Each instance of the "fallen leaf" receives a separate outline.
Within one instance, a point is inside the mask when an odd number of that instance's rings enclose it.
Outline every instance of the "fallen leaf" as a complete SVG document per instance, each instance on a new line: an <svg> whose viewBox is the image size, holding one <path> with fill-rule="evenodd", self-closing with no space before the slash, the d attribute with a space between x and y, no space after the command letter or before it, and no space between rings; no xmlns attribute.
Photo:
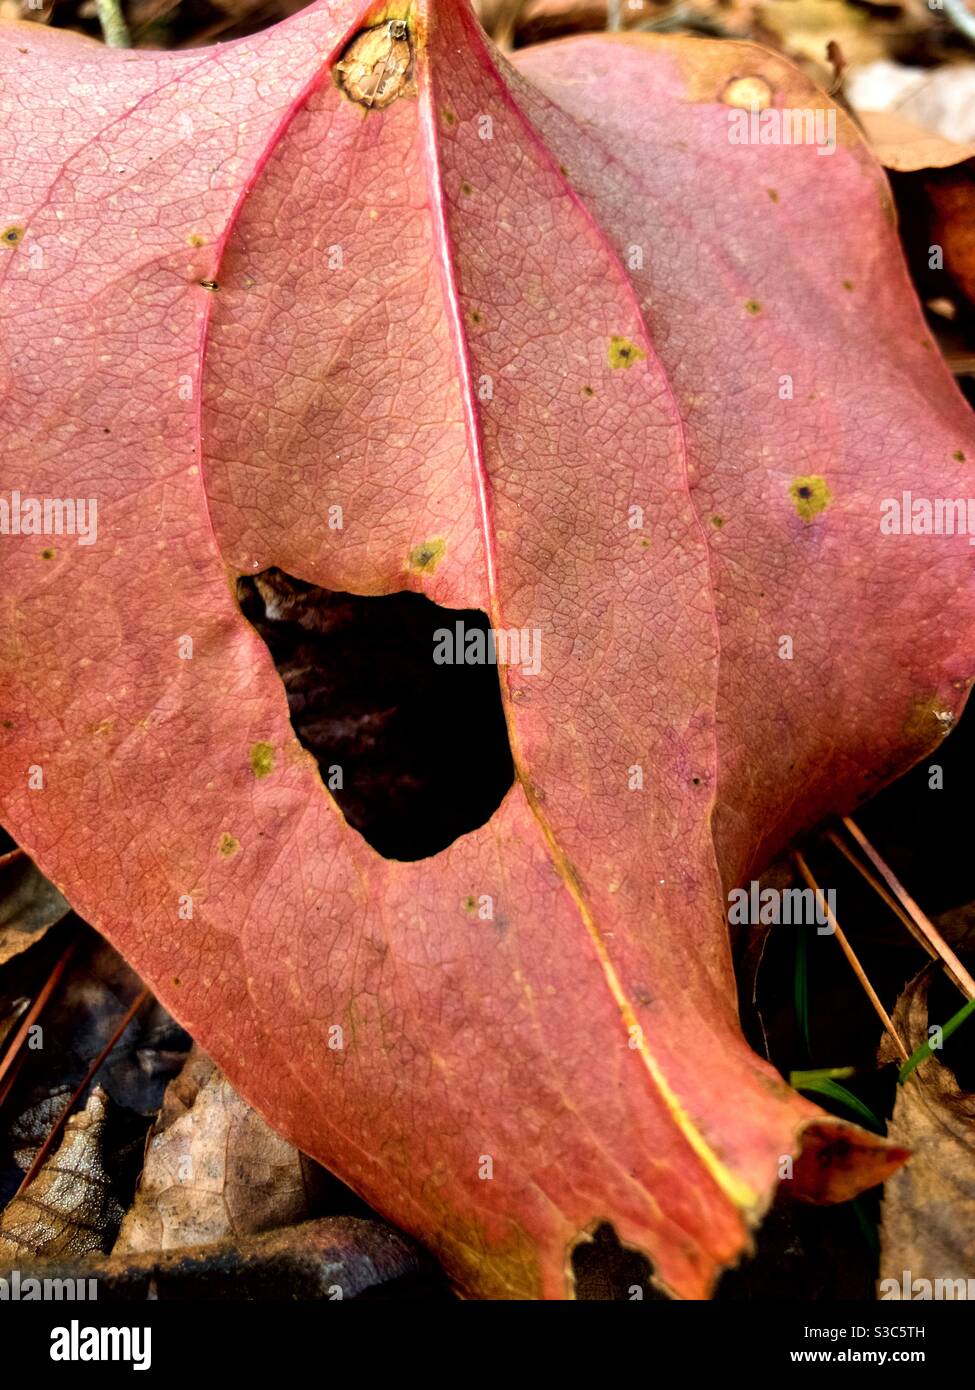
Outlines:
<svg viewBox="0 0 975 1390"><path fill-rule="evenodd" d="M98 544L30 536L7 548L0 699L13 716L0 763L4 823L116 944L278 1133L331 1167L389 1217L430 1244L455 1280L476 1296L563 1297L569 1250L603 1222L650 1260L664 1289L699 1298L744 1250L789 1156L803 1147L793 1186L833 1200L882 1179L905 1153L817 1110L748 1050L739 1032L723 893L823 812L853 804L940 740L962 707L972 666L968 538L881 534L882 499L911 486L947 498L964 491L974 451L970 418L927 336L896 247L886 182L849 121L786 62L749 45L586 37L525 51L510 70L455 0L408 10L318 4L264 34L193 55L98 52L52 30L12 41L7 274L9 484L45 496L97 497ZM325 589L373 596L407 589L545 639L540 671L500 670L517 781L489 822L417 863L385 861L345 823L292 730L282 681L226 581L275 569ZM836 120L836 148L730 144L729 101L745 79L774 105L813 108ZM390 24L382 109L342 91L334 75L356 29ZM49 672L44 704L26 721L39 668Z"/></svg>
<svg viewBox="0 0 975 1390"><path fill-rule="evenodd" d="M68 902L21 850L17 849L0 856L0 966L41 939L49 927L64 917L70 909Z"/></svg>
<svg viewBox="0 0 975 1390"><path fill-rule="evenodd" d="M858 111L858 117L875 155L885 167L900 172L910 172L922 169L949 167L975 157L975 144L958 144L891 111Z"/></svg>
<svg viewBox="0 0 975 1390"><path fill-rule="evenodd" d="M953 1072L935 1055L917 1067L898 1089L888 1135L912 1151L911 1163L887 1180L881 1211L880 1291L884 1292L884 1280L893 1280L898 1291L913 1290L913 1280L972 1280L975 1276L975 1176L972 1165L972 1147L975 1136L975 1096L961 1091ZM899 998L892 1018L895 1027L911 1054L929 1039L928 995L931 977L927 969L909 983ZM879 1060L895 1061L891 1043L885 1036Z"/></svg>
<svg viewBox="0 0 975 1390"><path fill-rule="evenodd" d="M300 1222L310 1215L316 1177L314 1165L278 1135L241 1099L208 1057L195 1049L178 1078L169 1084L161 1115L148 1136L145 1165L132 1207L126 1214L112 1253L117 1255L217 1243Z"/></svg>
<svg viewBox="0 0 975 1390"><path fill-rule="evenodd" d="M924 180L924 189L932 209L930 232L932 244L942 247L944 267L971 305L975 307L975 158L953 169L929 173Z"/></svg>
<svg viewBox="0 0 975 1390"><path fill-rule="evenodd" d="M342 1216L325 1218L212 1246L65 1261L41 1260L16 1265L22 1287L25 1278L94 1280L99 1299L147 1300L226 1298L231 1288L234 1299L330 1299L448 1296L428 1256L404 1236L377 1221ZM10 1281L15 1270L0 1263L0 1276Z"/></svg>
<svg viewBox="0 0 975 1390"><path fill-rule="evenodd" d="M934 132L955 143L964 144L975 141L975 62L954 63L934 68L915 67L886 60L880 60L852 68L845 77L843 90L856 112L895 112L898 117Z"/></svg>
<svg viewBox="0 0 975 1390"><path fill-rule="evenodd" d="M124 1213L113 1192L102 1154L108 1097L96 1086L84 1110L68 1118L60 1147L44 1164L26 1191L12 1199L0 1215L0 1258L47 1258L80 1256L110 1247Z"/></svg>

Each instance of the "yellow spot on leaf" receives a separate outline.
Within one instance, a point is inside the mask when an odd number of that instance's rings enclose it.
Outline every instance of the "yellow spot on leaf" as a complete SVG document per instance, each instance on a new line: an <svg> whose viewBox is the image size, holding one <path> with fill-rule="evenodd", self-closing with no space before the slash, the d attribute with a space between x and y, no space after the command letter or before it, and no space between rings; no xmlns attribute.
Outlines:
<svg viewBox="0 0 975 1390"><path fill-rule="evenodd" d="M41 558L47 561L53 560L56 555L55 549L47 547L41 550Z"/></svg>
<svg viewBox="0 0 975 1390"><path fill-rule="evenodd" d="M773 94L767 82L755 76L733 78L723 90L721 99L724 103L733 107L749 110L754 109L763 110L771 106Z"/></svg>
<svg viewBox="0 0 975 1390"><path fill-rule="evenodd" d="M799 516L804 522L809 523L834 500L825 480L819 476L803 476L795 479L790 486L789 491Z"/></svg>
<svg viewBox="0 0 975 1390"><path fill-rule="evenodd" d="M745 308L748 313L753 316L758 314L761 312L762 306L760 302L753 299L751 299L745 302Z"/></svg>
<svg viewBox="0 0 975 1390"><path fill-rule="evenodd" d="M226 857L231 857L240 849L240 842L232 835L228 832L223 832L218 843L218 850L221 856Z"/></svg>
<svg viewBox="0 0 975 1390"><path fill-rule="evenodd" d="M274 763L274 753L272 745L266 742L258 742L250 749L250 764L255 777L260 778L266 777L272 772Z"/></svg>
<svg viewBox="0 0 975 1390"><path fill-rule="evenodd" d="M446 551L446 542L442 537L437 537L413 548L409 553L408 562L410 569L431 574L437 567Z"/></svg>
<svg viewBox="0 0 975 1390"><path fill-rule="evenodd" d="M610 339L608 350L608 359L611 367L629 369L633 363L646 357L646 353L625 337L615 336Z"/></svg>
<svg viewBox="0 0 975 1390"><path fill-rule="evenodd" d="M203 236L197 233L193 233L188 236L187 241L190 246L198 248L203 246L205 244Z"/></svg>
<svg viewBox="0 0 975 1390"><path fill-rule="evenodd" d="M22 226L14 225L5 228L0 234L0 243L8 247L13 247L19 244L22 240L25 234L25 230Z"/></svg>
<svg viewBox="0 0 975 1390"><path fill-rule="evenodd" d="M957 449L953 452L952 457L955 461L964 462L966 458L964 451L960 449Z"/></svg>

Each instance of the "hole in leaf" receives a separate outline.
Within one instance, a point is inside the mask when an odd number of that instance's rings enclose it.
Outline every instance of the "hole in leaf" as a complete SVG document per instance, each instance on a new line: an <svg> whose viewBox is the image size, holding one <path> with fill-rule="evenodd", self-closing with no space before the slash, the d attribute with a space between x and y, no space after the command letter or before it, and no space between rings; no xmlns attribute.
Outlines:
<svg viewBox="0 0 975 1390"><path fill-rule="evenodd" d="M577 1301L669 1301L666 1296L652 1284L653 1266L641 1252L621 1244L613 1225L603 1223L597 1227L591 1238L579 1241L572 1251L571 1261Z"/></svg>
<svg viewBox="0 0 975 1390"><path fill-rule="evenodd" d="M349 822L386 859L415 860L433 855L488 821L513 783L514 773L495 665L435 664L436 632L462 622L466 632L488 630L488 619L481 611L443 609L423 596L408 591L372 598L331 591L272 570L237 580L241 609L268 647L287 692L292 725L302 745L316 757L323 781Z"/></svg>

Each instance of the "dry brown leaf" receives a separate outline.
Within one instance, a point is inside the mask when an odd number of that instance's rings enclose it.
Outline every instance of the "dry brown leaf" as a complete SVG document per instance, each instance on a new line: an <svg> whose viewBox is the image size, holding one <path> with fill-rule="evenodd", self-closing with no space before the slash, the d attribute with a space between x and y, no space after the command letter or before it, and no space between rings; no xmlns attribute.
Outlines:
<svg viewBox="0 0 975 1390"><path fill-rule="evenodd" d="M957 143L964 143L975 140L975 62L957 63L929 69L882 60L851 69L845 76L844 93L857 113L888 111Z"/></svg>
<svg viewBox="0 0 975 1390"><path fill-rule="evenodd" d="M885 167L900 172L950 167L975 156L975 143L959 144L892 111L859 111L858 119L875 153Z"/></svg>
<svg viewBox="0 0 975 1390"><path fill-rule="evenodd" d="M103 1148L108 1098L100 1088L93 1089L85 1110L69 1118L60 1147L45 1163L27 1191L13 1198L0 1216L0 1258L22 1257L67 1258L109 1249L123 1212L113 1193L103 1160Z"/></svg>
<svg viewBox="0 0 975 1390"><path fill-rule="evenodd" d="M178 1077L168 1086L161 1113L148 1138L145 1165L133 1205L125 1217L113 1254L121 1254L214 1244L301 1221L310 1215L318 1168L274 1132L243 1100L205 1054L195 1047Z"/></svg>
<svg viewBox="0 0 975 1390"><path fill-rule="evenodd" d="M450 1296L430 1257L403 1235L380 1222L350 1217L328 1217L214 1246L80 1260L46 1260L19 1266L21 1277L95 1279L100 1299L156 1299L225 1298L229 1287L235 1299L350 1299L362 1296ZM10 1278L13 1271L0 1252L0 1278Z"/></svg>
<svg viewBox="0 0 975 1390"><path fill-rule="evenodd" d="M934 1057L917 1068L898 1091L893 1114L888 1130L889 1138L913 1150L912 1160L887 1181L882 1209L880 1278L882 1295L885 1280L893 1280L900 1289L913 1289L913 1280L952 1280L975 1278L975 1096L961 1091L951 1070ZM894 1015L895 1028L911 1050L928 1040L928 993L930 974L926 970L912 981L899 998ZM888 1044L885 1040L879 1056L888 1061Z"/></svg>
<svg viewBox="0 0 975 1390"><path fill-rule="evenodd" d="M70 905L59 891L20 849L0 856L0 966L39 940L49 927L64 917L70 910Z"/></svg>

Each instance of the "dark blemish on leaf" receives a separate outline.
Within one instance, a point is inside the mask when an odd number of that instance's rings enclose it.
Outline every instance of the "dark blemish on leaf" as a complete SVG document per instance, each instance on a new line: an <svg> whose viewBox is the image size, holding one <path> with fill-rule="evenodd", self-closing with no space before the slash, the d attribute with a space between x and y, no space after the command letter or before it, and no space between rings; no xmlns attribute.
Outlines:
<svg viewBox="0 0 975 1390"><path fill-rule="evenodd" d="M219 288L218 282L211 280L204 280L200 282L201 287L210 292L216 292Z"/></svg>
<svg viewBox="0 0 975 1390"><path fill-rule="evenodd" d="M259 779L265 778L272 772L274 763L274 755L273 746L266 742L258 742L251 747L250 754L250 765L255 777Z"/></svg>
<svg viewBox="0 0 975 1390"><path fill-rule="evenodd" d="M221 856L226 857L231 857L240 849L240 842L232 835L228 832L223 832L218 843L218 850Z"/></svg>
<svg viewBox="0 0 975 1390"><path fill-rule="evenodd" d="M790 486L789 491L802 522L809 523L831 503L832 495L823 477L811 475L796 478Z"/></svg>
<svg viewBox="0 0 975 1390"><path fill-rule="evenodd" d="M559 170L560 174L564 177L568 177L568 170L564 164L559 164Z"/></svg>
<svg viewBox="0 0 975 1390"><path fill-rule="evenodd" d="M436 569L446 551L446 541L442 538L438 537L418 545L410 551L408 558L409 568L416 571L431 573Z"/></svg>
<svg viewBox="0 0 975 1390"><path fill-rule="evenodd" d="M457 118L454 112L448 108L444 108L442 112L442 118L444 123L448 126L452 126L456 124Z"/></svg>
<svg viewBox="0 0 975 1390"><path fill-rule="evenodd" d="M641 538L639 542L640 548L646 550L650 548L651 542L645 538Z"/></svg>
<svg viewBox="0 0 975 1390"><path fill-rule="evenodd" d="M583 385L581 388L581 394L588 398L592 398L595 394L593 387L590 385Z"/></svg>
<svg viewBox="0 0 975 1390"><path fill-rule="evenodd" d="M716 515L711 517L711 524L718 529L722 528L724 524L724 518L720 516Z"/></svg>
<svg viewBox="0 0 975 1390"><path fill-rule="evenodd" d="M701 785L701 778L697 776L693 776L691 780L693 785L697 786Z"/></svg>
<svg viewBox="0 0 975 1390"><path fill-rule="evenodd" d="M747 313L754 316L761 312L762 306L760 302L751 298L750 300L746 301L744 306Z"/></svg>
<svg viewBox="0 0 975 1390"><path fill-rule="evenodd" d="M768 196L773 203L779 203L779 195L777 190L769 188L767 191Z"/></svg>
<svg viewBox="0 0 975 1390"><path fill-rule="evenodd" d="M111 431L110 427L103 427L103 432L106 433L111 433Z"/></svg>
<svg viewBox="0 0 975 1390"><path fill-rule="evenodd" d="M608 358L610 366L615 369L621 368L628 369L636 362L646 357L646 353L628 339L620 336L613 336L610 341L608 349Z"/></svg>
<svg viewBox="0 0 975 1390"><path fill-rule="evenodd" d="M45 560L54 560L56 553L53 548L46 548L41 551L41 558Z"/></svg>
<svg viewBox="0 0 975 1390"><path fill-rule="evenodd" d="M17 245L22 241L25 234L24 226L9 226L0 233L0 240L5 246L12 247Z"/></svg>
<svg viewBox="0 0 975 1390"><path fill-rule="evenodd" d="M172 979L173 984L178 987L181 986L181 978L178 976L174 976Z"/></svg>
<svg viewBox="0 0 975 1390"><path fill-rule="evenodd" d="M413 77L414 57L407 21L395 18L362 31L350 41L333 70L333 77L338 87L349 100L369 110L386 108L401 96L414 91Z"/></svg>
<svg viewBox="0 0 975 1390"><path fill-rule="evenodd" d="M476 309L471 309L468 314L468 318L470 323L476 326L480 325L483 321L483 316L480 310Z"/></svg>
<svg viewBox="0 0 975 1390"><path fill-rule="evenodd" d="M462 195L469 196L473 193L473 187L469 182L465 181L461 185L460 190Z"/></svg>
<svg viewBox="0 0 975 1390"><path fill-rule="evenodd" d="M188 236L187 241L190 246L197 248L201 247L205 244L204 239L200 234L193 233Z"/></svg>
<svg viewBox="0 0 975 1390"><path fill-rule="evenodd" d="M952 454L952 458L956 461L960 462L964 462L966 458L964 451L960 449L956 449Z"/></svg>
<svg viewBox="0 0 975 1390"><path fill-rule="evenodd" d="M848 291L852 291L854 289L854 285L852 281L848 280L843 280L842 284L844 289Z"/></svg>
<svg viewBox="0 0 975 1390"><path fill-rule="evenodd" d="M471 914L475 911L477 906L476 899L472 896L469 895L463 900L462 905L465 911Z"/></svg>
<svg viewBox="0 0 975 1390"><path fill-rule="evenodd" d="M14 728L13 721L9 720L2 721L2 728L9 730Z"/></svg>

